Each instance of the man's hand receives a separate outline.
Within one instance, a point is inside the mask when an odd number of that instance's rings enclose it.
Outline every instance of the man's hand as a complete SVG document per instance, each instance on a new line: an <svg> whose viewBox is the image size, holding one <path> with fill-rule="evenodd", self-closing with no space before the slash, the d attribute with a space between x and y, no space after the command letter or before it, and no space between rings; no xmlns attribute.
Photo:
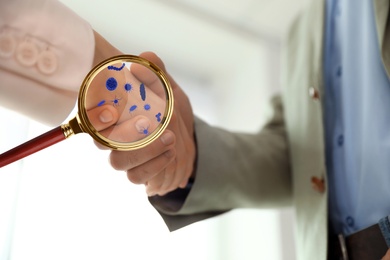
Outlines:
<svg viewBox="0 0 390 260"><path fill-rule="evenodd" d="M173 115L167 129L158 140L141 149L132 151L112 151L110 155L110 161L113 168L127 172L128 179L135 184L145 184L148 196L163 195L178 188L184 188L187 184L188 180L194 171L194 165L196 154L196 148L194 134L194 117L189 99L173 79L168 75L173 90L175 102ZM142 57L152 62L162 69L167 74L163 62L153 53L148 52L140 55Z"/></svg>

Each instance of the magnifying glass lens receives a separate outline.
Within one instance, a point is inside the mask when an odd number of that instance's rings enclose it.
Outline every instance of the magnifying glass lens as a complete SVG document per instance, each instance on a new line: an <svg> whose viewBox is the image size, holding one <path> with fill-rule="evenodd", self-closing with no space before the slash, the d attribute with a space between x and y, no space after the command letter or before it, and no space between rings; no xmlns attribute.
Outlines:
<svg viewBox="0 0 390 260"><path fill-rule="evenodd" d="M115 149L125 150L134 149L145 145L157 137L165 126L167 117L170 113L170 108L168 105L171 99L166 79L161 75L161 71L152 64L134 58L131 60L114 60L102 66L88 77L84 85L84 93L80 95L79 104L79 114L83 116L87 130L98 142Z"/></svg>

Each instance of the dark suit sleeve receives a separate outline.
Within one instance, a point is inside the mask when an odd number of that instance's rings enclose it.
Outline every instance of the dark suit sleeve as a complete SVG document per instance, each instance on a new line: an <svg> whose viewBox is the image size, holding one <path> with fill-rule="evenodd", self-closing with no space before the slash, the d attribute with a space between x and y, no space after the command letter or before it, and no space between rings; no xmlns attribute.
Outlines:
<svg viewBox="0 0 390 260"><path fill-rule="evenodd" d="M292 199L291 184L291 176L284 122L282 104L280 97L272 99L273 115L263 129L256 134L230 132L220 128L211 126L199 119L195 119L195 130L197 142L197 157L195 181L185 189L178 189L164 196L156 196L149 198L150 202L160 213L170 230L175 230L189 224L215 216L236 208L273 208L285 206L291 206Z"/></svg>
<svg viewBox="0 0 390 260"><path fill-rule="evenodd" d="M190 184L184 189L178 189L163 196L157 196L149 197L150 202L156 209L159 213L163 219L167 226L170 231L174 231L181 228L199 221L213 217L224 213L224 211L207 212L191 214L182 214L172 215L176 212L178 212L183 205L191 189L192 185Z"/></svg>

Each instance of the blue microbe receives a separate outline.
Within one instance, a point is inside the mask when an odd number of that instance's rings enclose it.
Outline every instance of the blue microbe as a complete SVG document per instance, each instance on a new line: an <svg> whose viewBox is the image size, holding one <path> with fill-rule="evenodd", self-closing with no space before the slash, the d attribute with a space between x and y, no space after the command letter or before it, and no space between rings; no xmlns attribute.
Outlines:
<svg viewBox="0 0 390 260"><path fill-rule="evenodd" d="M132 85L130 83L126 83L124 86L124 89L127 91L125 92L130 92L132 89Z"/></svg>
<svg viewBox="0 0 390 260"><path fill-rule="evenodd" d="M151 106L149 104L145 104L144 107L145 110L147 111L151 109Z"/></svg>
<svg viewBox="0 0 390 260"><path fill-rule="evenodd" d="M161 122L161 114L159 111L159 113L155 115L157 120L157 122Z"/></svg>
<svg viewBox="0 0 390 260"><path fill-rule="evenodd" d="M146 94L145 85L142 83L141 82L140 89L140 95L143 101L147 100L146 99Z"/></svg>
<svg viewBox="0 0 390 260"><path fill-rule="evenodd" d="M137 105L133 105L129 108L129 112L132 112L136 110L137 109Z"/></svg>
<svg viewBox="0 0 390 260"><path fill-rule="evenodd" d="M141 134L148 135L149 134L148 127L146 128L140 129L139 132Z"/></svg>
<svg viewBox="0 0 390 260"><path fill-rule="evenodd" d="M146 135L149 133L148 130L148 128L144 128L146 129L143 129L142 133Z"/></svg>
<svg viewBox="0 0 390 260"><path fill-rule="evenodd" d="M103 104L107 101L103 100L99 102L97 106L98 106L98 107L103 105Z"/></svg>
<svg viewBox="0 0 390 260"><path fill-rule="evenodd" d="M118 84L116 79L112 77L111 77L109 78L108 78L106 82L106 86L107 90L112 91L114 91L117 87Z"/></svg>
<svg viewBox="0 0 390 260"><path fill-rule="evenodd" d="M108 70L112 70L119 71L123 69L125 65L125 63L123 63L121 67L117 67L110 65L112 66L108 66Z"/></svg>
<svg viewBox="0 0 390 260"><path fill-rule="evenodd" d="M119 106L119 104L120 98L115 97L112 101L113 105L115 106Z"/></svg>

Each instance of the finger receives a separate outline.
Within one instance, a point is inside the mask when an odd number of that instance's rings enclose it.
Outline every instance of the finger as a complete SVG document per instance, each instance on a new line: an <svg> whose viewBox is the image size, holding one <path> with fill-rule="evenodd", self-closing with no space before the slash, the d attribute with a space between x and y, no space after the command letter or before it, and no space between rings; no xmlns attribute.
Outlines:
<svg viewBox="0 0 390 260"><path fill-rule="evenodd" d="M160 190L156 193L159 195L165 195L165 194L178 188L183 188L179 185L185 180L187 180L187 177L185 169L183 165L179 165L178 162L181 158L176 158L176 160L172 162L171 163L167 168L166 170L164 183L161 185Z"/></svg>
<svg viewBox="0 0 390 260"><path fill-rule="evenodd" d="M148 88L161 98L165 99L166 95L165 88L161 79L156 73L149 68L141 64L133 63L131 66L131 70L133 74L139 81L144 83ZM165 71L162 61L153 53L149 52L147 53L143 53L139 56L146 59L151 62L158 67L158 69Z"/></svg>
<svg viewBox="0 0 390 260"><path fill-rule="evenodd" d="M178 188L185 188L188 182L188 180L193 170L193 160L188 160L188 156L195 157L194 147L192 142L187 142L184 140L188 139L188 134L184 124L180 121L174 120L172 126L175 130L175 132L179 132L184 135L177 135L176 146L177 151L175 159L165 168L164 174L160 174L155 177L149 181L146 190L148 196L152 196L157 194L161 196L165 194Z"/></svg>
<svg viewBox="0 0 390 260"><path fill-rule="evenodd" d="M156 157L146 163L132 169L127 170L127 176L129 180L133 183L138 184L146 184L150 182L153 178L159 179L155 176L163 176L165 167L174 159L175 153L173 149L171 149Z"/></svg>
<svg viewBox="0 0 390 260"><path fill-rule="evenodd" d="M163 173L161 176L157 176L149 181L147 186L146 187L146 191L149 197L150 196L158 195L162 196L176 188L171 188L173 180L175 176L175 170L176 166L175 160L174 160L169 163L169 164L165 169Z"/></svg>
<svg viewBox="0 0 390 260"><path fill-rule="evenodd" d="M109 150L110 148L105 145L102 144L95 140L94 141L95 146L96 145L98 149L103 150Z"/></svg>
<svg viewBox="0 0 390 260"><path fill-rule="evenodd" d="M118 111L112 106L110 105L102 105L104 106L96 107L87 111L87 115L90 122L94 128L98 131L100 131L107 128L116 123L119 117Z"/></svg>
<svg viewBox="0 0 390 260"><path fill-rule="evenodd" d="M158 67L167 75L172 86L173 91L174 90L177 88L178 88L178 84L175 81L169 74L167 71L164 63L159 56L152 52L145 52L140 54L140 57L144 58L148 60L154 64ZM152 83L154 82L149 82Z"/></svg>
<svg viewBox="0 0 390 260"><path fill-rule="evenodd" d="M165 66L163 62L155 53L151 52L145 52L140 54L140 56L150 61L163 70L163 71L167 76L169 80L171 86L174 93L175 101L175 107L179 109L180 109L180 113L183 117L184 118L188 118L188 119L193 117L192 107L191 106L188 97L166 70ZM187 129L192 129L192 124L189 122L193 122L190 120L185 121ZM135 77L141 77L142 79L142 75L138 75ZM160 93L160 97L166 97L161 95ZM143 73L138 73L141 74ZM146 80L148 79L143 79ZM148 82L151 83L153 82Z"/></svg>
<svg viewBox="0 0 390 260"><path fill-rule="evenodd" d="M113 167L118 170L129 170L144 164L153 159L161 155L168 150L173 147L176 141L175 135L171 131L167 130L162 134L162 136L147 146L141 149L130 151L122 152L124 151L112 151L110 155L110 162Z"/></svg>
<svg viewBox="0 0 390 260"><path fill-rule="evenodd" d="M189 164L185 157L191 156L192 152L189 151L194 148L187 145L180 145L179 150L177 150L181 152L176 152L176 156L174 160L166 167L163 176L165 178L161 179L162 176L157 176L150 180L148 183L146 191L149 196L158 195L162 196L178 188L185 188L191 175L193 171L193 164ZM176 140L176 143L180 143L184 144L183 140L178 139L180 140ZM191 162L194 160L188 160Z"/></svg>
<svg viewBox="0 0 390 260"><path fill-rule="evenodd" d="M190 177L187 177L186 179L185 177L179 185L180 188L186 188L189 181Z"/></svg>
<svg viewBox="0 0 390 260"><path fill-rule="evenodd" d="M157 81L159 81L158 77L153 76L155 73L148 69L144 66L143 67L139 66L136 66L135 69L134 74L145 82L150 85L155 85ZM156 66L162 71L166 74L167 74L164 63L163 62L155 53L151 52L145 52L140 54L140 57L144 58L152 63Z"/></svg>
<svg viewBox="0 0 390 260"><path fill-rule="evenodd" d="M119 142L129 143L138 141L143 139L150 135L155 129L151 125L149 118L140 115L110 127L99 132L104 136L110 140L114 141Z"/></svg>

